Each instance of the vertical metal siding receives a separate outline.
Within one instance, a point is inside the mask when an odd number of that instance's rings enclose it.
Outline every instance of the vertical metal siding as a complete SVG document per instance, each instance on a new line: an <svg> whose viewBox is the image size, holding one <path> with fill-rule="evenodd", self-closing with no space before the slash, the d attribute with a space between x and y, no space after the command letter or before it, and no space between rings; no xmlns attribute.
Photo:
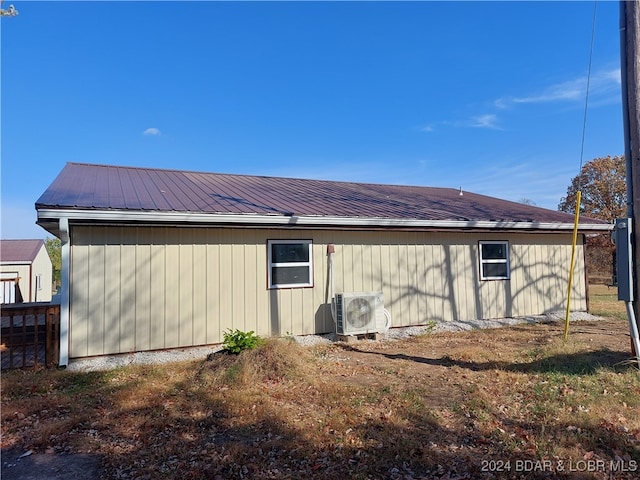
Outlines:
<svg viewBox="0 0 640 480"><path fill-rule="evenodd" d="M137 246L134 239L128 239L126 229L122 227L123 233L123 243L120 247L120 300L119 319L120 339L119 352L132 352L136 350L136 313L135 309L136 295L136 279L135 264ZM98 354L100 349L98 345L92 346L93 354Z"/></svg>
<svg viewBox="0 0 640 480"><path fill-rule="evenodd" d="M87 278L87 312L97 317L95 323L87 332L87 346L89 355L96 355L95 350L102 351L105 339L105 317L104 313L105 309L104 281L106 265L105 260L105 252L104 248L94 246L90 246L87 253L87 266L89 274Z"/></svg>
<svg viewBox="0 0 640 480"><path fill-rule="evenodd" d="M219 341L223 340L223 333L234 326L233 317L234 319L233 300L233 290L232 277L233 269L232 265L233 257L232 259L231 231L222 230L218 232L213 232L212 242L219 236L220 245L218 254L219 296L220 307L219 314ZM239 328L237 324L234 327Z"/></svg>
<svg viewBox="0 0 640 480"><path fill-rule="evenodd" d="M166 343L167 337L166 327L167 323L167 300L165 296L165 287L167 279L167 272L165 259L166 253L166 248L162 245L166 236L166 229L162 228L157 230L154 236L161 245L150 245L150 271L149 288L150 304L149 309L151 321L149 344L151 349L162 349Z"/></svg>
<svg viewBox="0 0 640 480"><path fill-rule="evenodd" d="M200 267L194 264L193 253L193 243L192 241L193 229L178 229L179 237L179 269L173 284L179 299L179 314L178 337L179 346L182 347L193 345L193 287L193 271Z"/></svg>
<svg viewBox="0 0 640 480"><path fill-rule="evenodd" d="M71 311L70 356L74 357L219 343L228 329L253 330L261 336L322 333L334 330L327 299L329 286L327 244L334 243L334 282L337 293L383 290L386 308L391 312L393 326L421 325L433 320L440 321L530 315L562 309L565 301L570 253L570 234L507 234L290 230L153 227L94 227L73 227L71 263ZM267 289L267 239L313 239L314 284L313 288ZM480 282L478 240L505 240L509 242L511 279ZM575 310L586 309L585 273L581 244L579 244L572 301Z"/></svg>
<svg viewBox="0 0 640 480"><path fill-rule="evenodd" d="M179 278L180 266L179 258L180 252L180 244L173 244L175 235L172 229L166 229L166 237L165 256L164 260L165 264L164 288L162 293L164 297L165 305L165 345L163 348L179 347L180 343L179 336L180 316L180 294L178 289L182 285Z"/></svg>
<svg viewBox="0 0 640 480"><path fill-rule="evenodd" d="M206 322L207 326L206 333L206 343L211 344L216 342L221 338L220 323L221 325L220 316L220 257L219 259L220 246L216 244L212 244L213 236L213 231L206 230L206 269L207 273L206 284Z"/></svg>
<svg viewBox="0 0 640 480"><path fill-rule="evenodd" d="M89 318L88 302L89 282L88 253L88 247L73 250L72 259L75 276L74 277L75 282L73 292L73 315L82 320L71 325L70 332L70 342L78 356L86 356L90 355L88 347L88 328L99 328L99 323L96 317ZM82 241L78 235L74 235L74 240Z"/></svg>
<svg viewBox="0 0 640 480"><path fill-rule="evenodd" d="M134 334L135 342L135 350L151 350L151 332L152 328L151 307L152 298L151 289L151 247L144 240L144 229L138 230L138 245L135 252L135 297L132 302L135 309L135 330Z"/></svg>
<svg viewBox="0 0 640 480"><path fill-rule="evenodd" d="M103 351L120 351L120 340L121 336L120 327L120 300L122 292L121 288L120 259L120 251L119 246L109 245L103 245L105 266L103 282L104 310L101 312L95 312L94 323L96 325L91 328L98 328L103 327L103 332L104 338L102 347ZM73 281L77 281L81 275L75 269L75 253L81 249L73 247L71 256ZM77 294L77 282L72 285L71 298L74 302ZM76 319L75 302L73 303L72 313ZM71 326L71 331L75 330L75 324L79 322L73 322ZM73 333L71 343L73 344Z"/></svg>

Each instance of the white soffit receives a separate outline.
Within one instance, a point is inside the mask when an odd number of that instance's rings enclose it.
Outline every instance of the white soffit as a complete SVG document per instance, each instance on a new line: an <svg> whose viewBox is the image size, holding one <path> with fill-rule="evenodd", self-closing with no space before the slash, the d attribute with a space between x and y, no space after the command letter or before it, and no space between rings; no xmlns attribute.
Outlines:
<svg viewBox="0 0 640 480"><path fill-rule="evenodd" d="M69 220L109 222L164 222L202 224L216 224L264 226L295 226L373 227L468 229L473 228L484 229L547 230L568 231L574 228L573 223L505 221L430 220L381 218L336 217L326 216L292 216L245 214L205 214L199 213L113 210L49 209L38 209L38 221L65 218ZM580 223L578 227L580 231L608 231L613 229L613 224L600 224Z"/></svg>

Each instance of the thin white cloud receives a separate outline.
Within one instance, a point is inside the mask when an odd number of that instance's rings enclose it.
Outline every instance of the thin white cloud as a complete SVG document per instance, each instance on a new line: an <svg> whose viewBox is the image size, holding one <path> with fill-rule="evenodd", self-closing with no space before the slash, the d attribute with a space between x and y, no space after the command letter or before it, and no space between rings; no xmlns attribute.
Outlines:
<svg viewBox="0 0 640 480"><path fill-rule="evenodd" d="M157 136L161 135L161 133L159 129L154 127L150 127L152 128L147 128L143 133L143 135L148 136Z"/></svg>
<svg viewBox="0 0 640 480"><path fill-rule="evenodd" d="M441 127L468 127L470 122L456 122L445 120L441 120L443 121L438 121L426 124L419 126L413 128L416 130L422 132L430 133L431 132L435 132L441 129Z"/></svg>
<svg viewBox="0 0 640 480"><path fill-rule="evenodd" d="M469 121L469 126L476 128L484 128L500 130L501 129L497 123L498 119L497 115L493 114L485 114L471 118L470 123Z"/></svg>
<svg viewBox="0 0 640 480"><path fill-rule="evenodd" d="M499 117L495 114L484 114L471 117L467 120L453 121L441 121L419 127L418 130L422 132L434 132L437 126L456 128L483 128L497 130L502 130L499 124Z"/></svg>
<svg viewBox="0 0 640 480"><path fill-rule="evenodd" d="M497 162L491 166L465 173L458 178L453 175L451 180L461 182L465 190L517 202L524 198L532 200L540 207L556 210L575 172L559 162L546 158L530 158L523 161L510 161Z"/></svg>
<svg viewBox="0 0 640 480"><path fill-rule="evenodd" d="M577 104L585 101L587 88L587 77L583 76L578 78L555 84L542 89L539 92L521 96L504 96L494 101L493 106L499 110L512 109L520 105L529 105L551 103L566 103ZM620 68L602 70L591 75L589 82L589 103L592 107L612 104L620 101L620 95L621 73ZM472 117L467 120L447 121L434 122L423 126L418 129L423 132L433 132L436 126L448 126L456 128L483 128L497 130L503 130L499 123L499 118L497 114L489 113Z"/></svg>
<svg viewBox="0 0 640 480"><path fill-rule="evenodd" d="M509 96L503 97L495 101L494 105L499 108L507 108L519 104L532 104L556 102L574 102L583 101L586 97L587 79L585 76L549 86L538 93L524 96ZM601 71L592 75L589 81L589 93L590 97L604 97L618 91L621 82L620 69L618 68L613 70Z"/></svg>
<svg viewBox="0 0 640 480"><path fill-rule="evenodd" d="M611 70L602 72L600 73L600 77L601 77L603 81L610 81L618 85L622 84L621 83L621 70L620 68L616 68Z"/></svg>

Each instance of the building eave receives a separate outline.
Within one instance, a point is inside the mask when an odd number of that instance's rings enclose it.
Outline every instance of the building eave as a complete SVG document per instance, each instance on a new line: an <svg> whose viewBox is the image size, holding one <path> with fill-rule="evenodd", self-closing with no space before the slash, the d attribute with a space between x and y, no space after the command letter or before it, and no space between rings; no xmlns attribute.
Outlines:
<svg viewBox="0 0 640 480"><path fill-rule="evenodd" d="M186 224L270 227L293 227L378 228L405 228L457 230L481 229L485 230L550 231L571 231L575 226L571 223L528 221L490 221L468 220L433 220L402 218L340 217L328 216L267 215L251 214L235 214L153 211L75 209L37 208L38 218L37 223L43 226L49 221L57 221L63 217L72 222L131 223ZM578 227L579 231L605 232L613 229L613 224L580 223Z"/></svg>

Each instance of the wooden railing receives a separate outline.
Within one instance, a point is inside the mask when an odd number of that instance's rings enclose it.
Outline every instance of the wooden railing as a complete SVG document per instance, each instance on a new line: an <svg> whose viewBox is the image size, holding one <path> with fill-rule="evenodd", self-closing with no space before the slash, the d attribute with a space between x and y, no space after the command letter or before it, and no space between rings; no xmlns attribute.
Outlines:
<svg viewBox="0 0 640 480"><path fill-rule="evenodd" d="M1 369L20 368L54 367L59 364L60 310L60 305L48 303L23 303L21 304L8 304L0 306L1 328Z"/></svg>

